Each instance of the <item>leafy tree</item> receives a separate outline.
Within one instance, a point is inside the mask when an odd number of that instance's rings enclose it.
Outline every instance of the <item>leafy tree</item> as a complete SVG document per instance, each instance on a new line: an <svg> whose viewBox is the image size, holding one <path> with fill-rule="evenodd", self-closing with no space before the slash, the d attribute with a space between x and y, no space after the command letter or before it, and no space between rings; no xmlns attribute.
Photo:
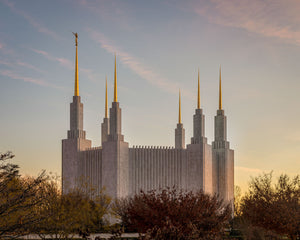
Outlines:
<svg viewBox="0 0 300 240"><path fill-rule="evenodd" d="M235 186L234 189L234 215L235 217L239 217L241 215L241 211L240 207L241 209L240 203L241 205L242 192L240 187L239 186Z"/></svg>
<svg viewBox="0 0 300 240"><path fill-rule="evenodd" d="M279 178L277 183L272 184L272 173L268 174L264 174L258 177L252 179L249 187L249 191L242 200L241 205L241 212L244 219L250 222L253 226L262 228L266 230L274 232L281 235L288 235L293 240L300 237L300 176L298 175L291 180L286 174L282 174Z"/></svg>
<svg viewBox="0 0 300 240"><path fill-rule="evenodd" d="M22 177L19 173L19 166L6 161L15 157L10 151L4 154L0 154L0 238L7 236L15 236L24 235L28 233L37 233L43 238L50 234L52 238L60 239L70 237L76 233L85 238L92 232L98 232L102 230L106 224L104 216L108 214L110 199L103 193L96 193L92 187L88 191L84 191L80 188L74 190L67 194L62 195L60 185L57 180L48 176L43 172L37 177Z"/></svg>
<svg viewBox="0 0 300 240"><path fill-rule="evenodd" d="M111 211L113 216L121 220L121 225L124 229L125 233L129 231L128 227L129 228L128 210L129 204L132 200L132 198L127 198L129 197L125 198L116 199L113 203L111 207Z"/></svg>
<svg viewBox="0 0 300 240"><path fill-rule="evenodd" d="M196 193L179 191L175 189L165 189L161 191L151 191L146 193L142 191L138 194L125 200L117 202L114 207L116 215L117 213L127 226L128 230L146 234L144 239L219 239L223 232L224 228L231 216L231 210L229 205L225 205L217 196L210 196L200 191Z"/></svg>
<svg viewBox="0 0 300 240"><path fill-rule="evenodd" d="M31 226L39 222L40 218L38 213L38 209L44 199L36 193L41 189L41 184L47 180L44 171L36 178L31 177L25 178L21 177L19 173L19 169L18 165L12 164L5 161L13 158L15 156L10 152L0 154L0 237L4 237L6 235L22 235L26 233Z"/></svg>
<svg viewBox="0 0 300 240"><path fill-rule="evenodd" d="M96 196L92 200L89 195L83 192L79 189L75 189L67 194L62 194L58 185L52 181L45 184L44 189L44 195L48 196L40 212L41 216L51 214L48 218L44 218L32 231L38 234L42 238L49 236L53 239L59 239L72 238L76 233L85 238L87 238L91 232L101 232L106 224L104 217L108 212L108 208L110 203L110 199L102 193L98 196Z"/></svg>

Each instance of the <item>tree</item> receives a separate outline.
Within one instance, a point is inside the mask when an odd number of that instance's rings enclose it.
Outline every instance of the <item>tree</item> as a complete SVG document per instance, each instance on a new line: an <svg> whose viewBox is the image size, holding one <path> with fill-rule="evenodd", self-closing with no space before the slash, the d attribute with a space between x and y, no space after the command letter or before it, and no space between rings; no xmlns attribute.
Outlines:
<svg viewBox="0 0 300 240"><path fill-rule="evenodd" d="M291 179L285 174L282 174L279 178L277 184L272 184L272 171L271 173L262 175L252 179L249 187L249 191L243 198L241 204L241 212L243 217L250 222L253 226L260 227L266 230L272 231L281 235L288 235L293 240L300 237L300 176L298 175Z"/></svg>
<svg viewBox="0 0 300 240"><path fill-rule="evenodd" d="M234 189L234 215L235 217L239 217L241 213L241 209L240 211L241 205L240 207L242 195L241 188L239 186L235 186Z"/></svg>
<svg viewBox="0 0 300 240"><path fill-rule="evenodd" d="M46 179L45 173L43 172L36 178L31 177L25 178L21 177L17 165L5 162L15 156L10 152L8 152L0 155L0 237L7 235L24 235L29 228L40 220L38 213L38 207L42 202L43 199L37 194L42 184Z"/></svg>
<svg viewBox="0 0 300 240"><path fill-rule="evenodd" d="M40 214L42 216L51 214L32 229L32 232L37 233L42 238L49 236L53 239L61 239L72 238L76 233L85 238L87 238L91 232L97 232L102 231L106 223L104 217L108 212L108 208L110 203L110 199L105 194L101 193L92 200L89 195L80 189L75 189L66 194L61 194L61 191L57 183L53 181L48 181L44 187L43 194L47 197L41 209Z"/></svg>
<svg viewBox="0 0 300 240"><path fill-rule="evenodd" d="M57 180L48 176L43 172L37 177L22 177L19 173L19 166L6 161L15 157L10 151L4 154L0 154L0 238L7 236L15 236L24 235L28 233L38 233L43 239L48 235L57 239L70 237L76 233L85 238L92 232L97 232L102 231L106 223L103 217L107 214L110 203L110 199L103 193L96 193L95 189L91 188L87 191L83 191L82 188L75 189L68 194L62 195L60 186Z"/></svg>
<svg viewBox="0 0 300 240"><path fill-rule="evenodd" d="M121 218L127 226L129 230L141 233L146 233L146 239L217 239L221 237L225 226L230 218L231 214L230 206L225 204L216 196L212 196L205 194L201 191L196 193L179 191L175 189L165 189L161 191L151 191L146 193L142 191L138 194L125 200L115 203L115 211Z"/></svg>

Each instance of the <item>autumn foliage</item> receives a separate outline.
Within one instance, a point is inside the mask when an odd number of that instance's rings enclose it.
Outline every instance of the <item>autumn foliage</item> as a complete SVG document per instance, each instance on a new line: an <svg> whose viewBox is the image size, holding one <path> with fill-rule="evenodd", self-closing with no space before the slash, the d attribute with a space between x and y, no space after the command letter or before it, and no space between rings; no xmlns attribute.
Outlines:
<svg viewBox="0 0 300 240"><path fill-rule="evenodd" d="M268 174L264 174L251 180L248 193L241 199L241 217L253 226L281 235L287 235L291 240L299 239L300 235L300 177L299 175L291 179L286 175L281 175L275 185L272 181L272 173Z"/></svg>
<svg viewBox="0 0 300 240"><path fill-rule="evenodd" d="M212 196L205 194L201 191L196 193L179 191L175 189L165 189L161 191L141 192L133 197L126 199L117 201L115 205L116 212L121 218L125 226L131 231L135 231L146 234L145 238L154 239L218 239L221 237L225 227L231 215L231 210L229 206L224 204L217 196Z"/></svg>
<svg viewBox="0 0 300 240"><path fill-rule="evenodd" d="M39 208L42 204L43 198L37 193L41 191L42 183L46 181L46 175L42 172L37 178L29 177L25 178L20 176L19 171L19 166L6 162L15 156L10 152L0 154L0 238L8 234L13 235L22 235L28 232L29 228L38 222L41 218L39 215Z"/></svg>
<svg viewBox="0 0 300 240"><path fill-rule="evenodd" d="M74 236L74 234L78 234L83 237L87 237L91 233L103 231L104 227L107 223L104 218L104 214L108 214L110 198L101 193L95 193L93 199L90 198L90 194L79 189L75 189L67 194L61 194L60 185L57 179L51 177L43 172L36 177L22 177L19 173L19 168L17 165L7 162L15 156L11 152L0 154L0 239L20 236L31 233L37 234L42 238L51 236L52 239L65 239Z"/></svg>
<svg viewBox="0 0 300 240"><path fill-rule="evenodd" d="M106 223L103 216L108 213L108 208L110 201L110 199L104 195L101 195L92 200L89 195L84 193L77 189L75 189L67 194L61 194L56 184L52 184L48 183L46 187L47 197L40 212L41 216L48 215L48 218L44 218L32 228L32 233L37 233L40 237L51 236L52 239L63 239L72 237L74 234L78 234L83 237L87 237L91 233L102 232Z"/></svg>

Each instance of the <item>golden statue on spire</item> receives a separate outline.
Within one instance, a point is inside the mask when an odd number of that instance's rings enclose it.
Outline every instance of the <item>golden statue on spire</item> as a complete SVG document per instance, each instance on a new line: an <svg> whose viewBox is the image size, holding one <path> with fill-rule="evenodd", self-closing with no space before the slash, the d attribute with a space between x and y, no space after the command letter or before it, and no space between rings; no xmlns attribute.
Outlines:
<svg viewBox="0 0 300 240"><path fill-rule="evenodd" d="M75 46L78 46L78 33L76 32L77 33L72 32L75 37Z"/></svg>

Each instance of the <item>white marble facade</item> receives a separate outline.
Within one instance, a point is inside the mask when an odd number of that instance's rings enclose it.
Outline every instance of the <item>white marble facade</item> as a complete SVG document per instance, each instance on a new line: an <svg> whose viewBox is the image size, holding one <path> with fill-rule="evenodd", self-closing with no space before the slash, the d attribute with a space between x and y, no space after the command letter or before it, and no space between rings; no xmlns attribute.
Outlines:
<svg viewBox="0 0 300 240"><path fill-rule="evenodd" d="M117 101L113 101L109 112L103 120L101 128L102 146L91 148L91 141L86 139L83 127L83 105L80 101L80 96L74 96L70 108L70 128L67 139L62 140L62 180L64 193L75 187L79 180L85 180L99 192L104 187L107 194L114 198L119 198L134 194L142 190L146 191L168 187L175 187L179 189L197 191L201 189L205 192L211 194L216 193L226 201L232 201L234 188L234 151L230 149L227 139L227 122L224 110L219 109L215 118L215 138L211 145L207 143L204 130L205 125L203 111L200 107L195 110L193 126L193 134L190 144L185 145L185 133L182 122L178 123L175 132L175 147L154 146L136 146L130 147L124 140L121 129L121 110ZM115 78L115 88L117 87Z"/></svg>

